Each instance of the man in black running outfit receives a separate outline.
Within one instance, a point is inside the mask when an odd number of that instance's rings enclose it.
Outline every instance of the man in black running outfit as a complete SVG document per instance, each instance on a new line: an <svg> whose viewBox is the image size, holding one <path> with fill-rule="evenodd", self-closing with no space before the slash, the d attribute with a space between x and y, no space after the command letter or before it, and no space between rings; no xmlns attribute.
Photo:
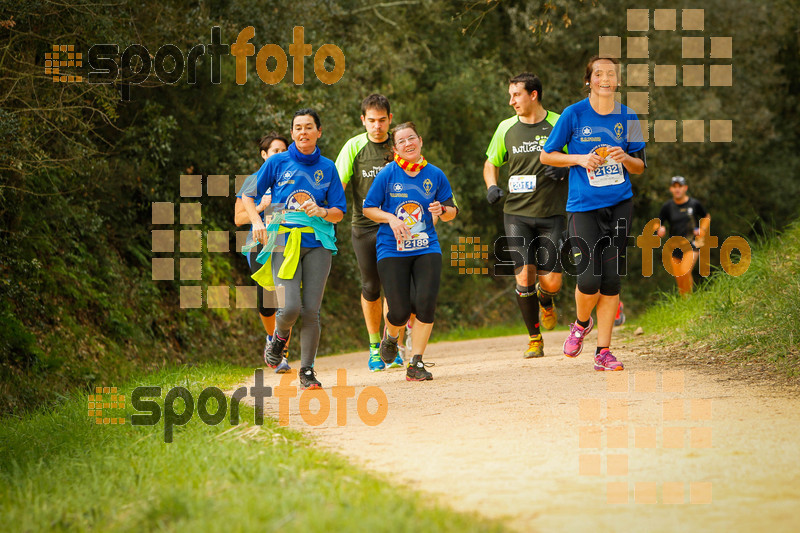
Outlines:
<svg viewBox="0 0 800 533"><path fill-rule="evenodd" d="M664 223L669 224L669 237L677 236L686 238L692 246L691 254L684 254L680 248L674 248L672 255L672 268L681 296L688 296L692 291L693 283L692 272L699 256L699 248L702 244L702 240L708 233L711 218L701 203L697 200L688 196L688 185L686 179L682 176L673 176L671 180L670 191L673 198L662 206L659 216L661 225L657 231L658 237L664 237L668 233Z"/></svg>
<svg viewBox="0 0 800 533"><path fill-rule="evenodd" d="M524 354L525 358L544 356L540 324L547 329L553 329L558 319L553 299L561 288L562 270L557 251L560 238L565 227L565 209L568 190L567 169L547 166L540 163L539 154L560 115L542 107L542 83L538 77L529 73L522 73L509 81L509 104L516 110L516 115L500 123L487 150L483 174L487 190L487 199L490 204L496 203L505 193L498 185L499 167L509 162L508 196L504 206L504 227L507 247L513 255L517 300L529 334L529 344Z"/></svg>

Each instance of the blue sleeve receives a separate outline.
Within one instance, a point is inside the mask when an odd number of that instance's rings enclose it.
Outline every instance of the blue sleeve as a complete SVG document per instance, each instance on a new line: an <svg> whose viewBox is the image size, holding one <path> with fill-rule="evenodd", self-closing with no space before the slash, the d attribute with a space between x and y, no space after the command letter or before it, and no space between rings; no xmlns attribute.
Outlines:
<svg viewBox="0 0 800 533"><path fill-rule="evenodd" d="M569 106L559 118L548 137L543 149L547 153L562 151L565 146L568 146L572 131L571 124L573 114Z"/></svg>
<svg viewBox="0 0 800 533"><path fill-rule="evenodd" d="M450 185L448 180L446 176L443 172L440 172L439 185L436 192L435 200L441 203L444 202L453 197L453 193Z"/></svg>
<svg viewBox="0 0 800 533"><path fill-rule="evenodd" d="M241 198L244 196L255 197L256 191L256 174L251 174L244 182L236 195L237 198Z"/></svg>
<svg viewBox="0 0 800 533"><path fill-rule="evenodd" d="M274 176L276 164L275 155L264 162L256 174L256 195L247 194L247 195L255 198L259 198L265 194L274 184Z"/></svg>
<svg viewBox="0 0 800 533"><path fill-rule="evenodd" d="M338 208L345 214L347 210L346 205L346 199L343 187L337 170L335 165L331 164L333 177L326 193L326 199L327 207L331 208L334 207Z"/></svg>
<svg viewBox="0 0 800 533"><path fill-rule="evenodd" d="M371 207L381 207L385 200L386 185L389 174L388 165L378 173L373 182L364 200L363 205L364 208Z"/></svg>

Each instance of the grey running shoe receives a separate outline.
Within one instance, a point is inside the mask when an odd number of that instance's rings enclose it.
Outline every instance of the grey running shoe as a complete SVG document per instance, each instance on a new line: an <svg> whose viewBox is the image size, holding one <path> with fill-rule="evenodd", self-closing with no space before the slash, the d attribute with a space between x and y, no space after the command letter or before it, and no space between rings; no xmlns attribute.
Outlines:
<svg viewBox="0 0 800 533"><path fill-rule="evenodd" d="M299 377L300 381L301 389L305 390L308 389L321 389L322 385L316 378L316 373L313 367L304 367L300 369Z"/></svg>
<svg viewBox="0 0 800 533"><path fill-rule="evenodd" d="M433 378L432 374L425 369L425 367L435 366L435 363L426 363L422 361L422 355L414 355L407 368L406 381L421 381L432 380Z"/></svg>
<svg viewBox="0 0 800 533"><path fill-rule="evenodd" d="M385 364L390 365L397 357L399 352L398 345L396 340L393 341L389 339L388 335L385 335L380 345L380 355Z"/></svg>

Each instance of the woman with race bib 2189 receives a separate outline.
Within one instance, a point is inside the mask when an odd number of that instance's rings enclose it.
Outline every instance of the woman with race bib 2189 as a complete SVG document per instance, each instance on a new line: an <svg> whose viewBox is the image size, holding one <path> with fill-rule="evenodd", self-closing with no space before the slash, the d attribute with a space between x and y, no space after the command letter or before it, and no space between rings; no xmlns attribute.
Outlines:
<svg viewBox="0 0 800 533"><path fill-rule="evenodd" d="M363 210L364 215L380 224L377 236L377 266L388 307L386 334L380 345L380 357L388 364L396 358L398 351L398 336L413 311L416 315L412 345L413 356L407 367L406 377L407 381L424 381L432 379L432 374L424 368L432 363L423 363L422 359L432 328L442 266L442 254L433 220L434 215L446 222L453 220L458 212L449 182L441 170L428 162L422 155L423 142L413 122L406 122L397 126L392 133L395 154L394 161L383 168L375 178L364 201Z"/></svg>

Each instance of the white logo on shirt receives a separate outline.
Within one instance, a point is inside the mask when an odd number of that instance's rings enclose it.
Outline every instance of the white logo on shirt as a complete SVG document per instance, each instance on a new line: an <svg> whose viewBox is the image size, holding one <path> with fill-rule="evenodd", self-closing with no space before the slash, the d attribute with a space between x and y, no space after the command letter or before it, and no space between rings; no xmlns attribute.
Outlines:
<svg viewBox="0 0 800 533"><path fill-rule="evenodd" d="M512 146L512 154L529 153L542 150L542 146L546 140L546 137L541 143L538 141L524 141L521 146Z"/></svg>
<svg viewBox="0 0 800 533"><path fill-rule="evenodd" d="M379 167L373 166L372 170L367 171L366 169L362 169L362 177L366 179L377 177L375 176L385 167Z"/></svg>
<svg viewBox="0 0 800 533"><path fill-rule="evenodd" d="M292 172L287 170L277 182L276 185L280 187L281 186L285 185L290 180L292 176Z"/></svg>

